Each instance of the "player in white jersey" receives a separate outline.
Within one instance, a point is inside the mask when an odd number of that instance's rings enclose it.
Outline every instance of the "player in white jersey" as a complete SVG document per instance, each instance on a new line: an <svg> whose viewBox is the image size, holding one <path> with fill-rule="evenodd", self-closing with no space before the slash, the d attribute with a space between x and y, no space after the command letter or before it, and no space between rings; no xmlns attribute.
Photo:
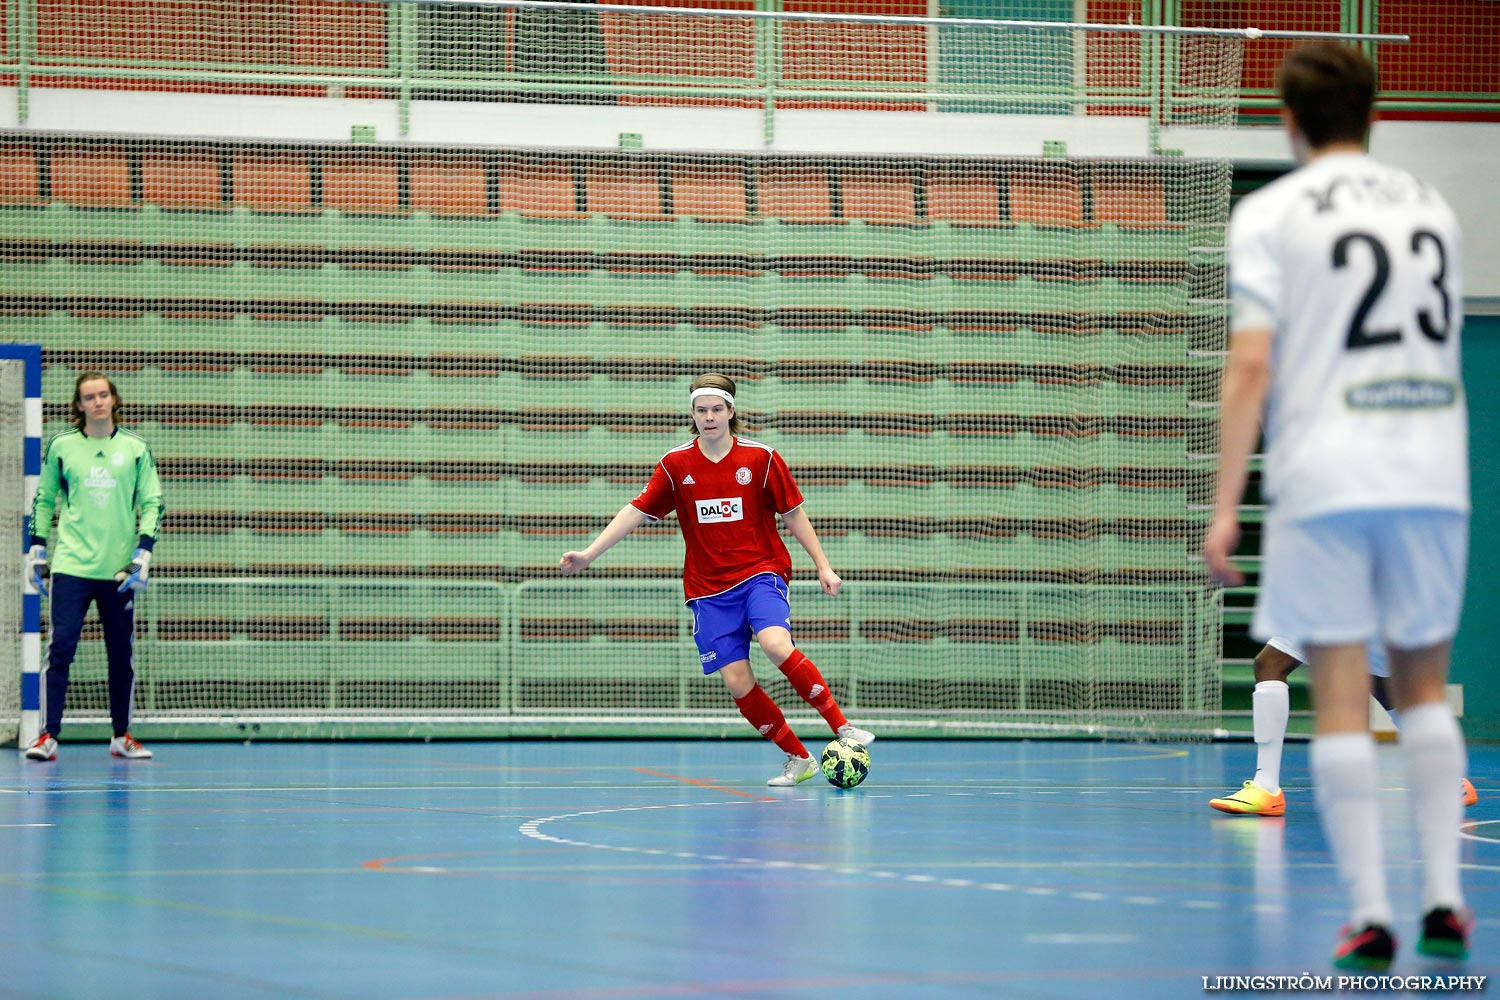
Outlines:
<svg viewBox="0 0 1500 1000"><path fill-rule="evenodd" d="M1221 394L1220 455L1213 518L1202 548L1211 576L1231 585L1244 579L1231 560L1239 540L1238 511L1258 430L1263 425L1267 450L1263 488L1269 506L1254 635L1293 635L1305 640L1313 671L1316 726L1309 761L1320 818L1351 899L1351 921L1333 956L1341 968L1387 969L1396 949L1382 842L1375 745L1368 726L1368 641L1382 641L1390 654L1392 694L1402 717L1410 803L1423 861L1424 916L1417 951L1442 958L1465 959L1471 918L1463 902L1458 859L1462 802L1452 793L1467 769L1463 737L1445 697L1450 650L1461 610L1468 541L1467 417L1460 378L1461 242L1456 216L1436 190L1405 172L1379 163L1364 152L1375 95L1374 66L1355 48L1319 41L1288 52L1279 77L1283 115L1300 168L1239 202L1230 223L1231 339Z"/></svg>
<svg viewBox="0 0 1500 1000"><path fill-rule="evenodd" d="M1307 661L1307 655L1300 644L1284 636L1273 635L1256 656L1253 664L1256 683L1252 695L1253 737L1257 752L1257 764L1254 778L1244 781L1241 788L1210 801L1210 806L1219 811L1238 815L1283 816L1286 810L1286 799L1279 783L1284 741L1290 717L1290 692L1288 682L1290 675ZM1400 714L1389 692L1389 660L1382 642L1371 642L1368 647L1373 699L1384 708L1399 729ZM1461 783L1460 794L1465 806L1476 804L1478 797L1473 784L1466 777Z"/></svg>

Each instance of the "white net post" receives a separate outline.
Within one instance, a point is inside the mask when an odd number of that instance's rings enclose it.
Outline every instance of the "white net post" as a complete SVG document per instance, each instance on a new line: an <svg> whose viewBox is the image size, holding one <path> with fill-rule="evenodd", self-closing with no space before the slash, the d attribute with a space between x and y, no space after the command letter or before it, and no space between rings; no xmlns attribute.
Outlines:
<svg viewBox="0 0 1500 1000"><path fill-rule="evenodd" d="M21 746L29 745L39 734L41 644L40 640L41 598L24 575L21 554L26 550L28 519L40 472L42 413L41 397L41 348L36 345L0 343L0 441L0 492L11 523L20 536L1 549L0 568L0 640L4 645L4 670L0 672L0 744L14 741Z"/></svg>

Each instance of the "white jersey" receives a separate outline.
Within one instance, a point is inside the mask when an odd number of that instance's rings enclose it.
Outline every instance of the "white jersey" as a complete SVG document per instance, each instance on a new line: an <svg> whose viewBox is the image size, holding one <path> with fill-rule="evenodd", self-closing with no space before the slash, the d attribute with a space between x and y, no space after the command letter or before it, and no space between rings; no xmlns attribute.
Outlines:
<svg viewBox="0 0 1500 1000"><path fill-rule="evenodd" d="M1236 305L1235 328L1272 328L1272 382L1264 422L1267 453L1263 489L1276 519L1298 519L1357 509L1414 508L1469 510L1466 407L1459 373L1462 312L1461 233L1454 213L1436 190L1405 172L1358 153L1326 154L1240 201L1230 223L1230 285Z"/></svg>

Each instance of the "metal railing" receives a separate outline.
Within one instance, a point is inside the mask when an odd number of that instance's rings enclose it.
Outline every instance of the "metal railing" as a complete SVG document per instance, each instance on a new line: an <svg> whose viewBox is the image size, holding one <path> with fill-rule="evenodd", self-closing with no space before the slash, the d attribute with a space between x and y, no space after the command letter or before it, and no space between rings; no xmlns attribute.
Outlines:
<svg viewBox="0 0 1500 1000"><path fill-rule="evenodd" d="M732 735L742 726L725 706L717 680L702 677L677 580L540 579L512 586L483 580L231 577L174 579L164 575L142 602L137 619L136 719L155 735L413 735L615 733L711 724ZM793 583L799 644L818 660L847 710L881 718L890 732L1014 733L1117 726L1121 716L1148 718L1152 711L1064 708L1025 699L1029 685L1044 693L1056 683L1158 685L1166 699L1155 711L1167 725L1217 725L1220 690L1218 592L1206 586L851 583L837 600L824 598L814 582ZM891 683L909 688L1008 681L1018 700L1005 706L957 705L945 710L889 707ZM99 643L84 643L73 670L69 725L102 725L104 662ZM641 706L591 693L592 684L649 682L668 695ZM1145 652L1133 663L1120 658L1131 642L1109 632L1131 622L1153 633L1134 636ZM885 685L873 703L861 695L861 684Z"/></svg>
<svg viewBox="0 0 1500 1000"><path fill-rule="evenodd" d="M180 56L151 50L123 55L68 18L69 5L13 0L5 5L5 44L0 53L0 73L15 79L18 119L25 126L34 88L86 84L112 87L294 92L301 96L363 94L397 101L401 135L407 134L413 102L444 97L578 101L630 98L676 103L691 100L760 108L768 135L774 131L774 111L791 103L830 105L1066 113L1105 103L1167 123L1187 109L1228 101L1244 112L1271 107L1275 96L1252 90L1228 94L1178 78L1179 43L1209 38L1288 39L1325 36L1328 32L1174 27L1180 16L1178 0L1144 0L1133 24L1072 25L970 18L904 18L784 12L777 0L757 0L756 10L703 10L700 17L735 22L731 34L745 51L727 56L703 39L703 66L648 72L609 65L600 24L604 18L673 16L694 20L683 8L567 2L563 0L428 0L420 4L390 0L365 19L379 29L365 35L350 28L340 59L272 59L269 44L223 38L218 52L204 58L204 45L185 47ZM921 56L895 75L874 70L859 77L814 79L788 67L789 32L810 22L860 30L906 32ZM1045 63L1043 72L1017 73L1013 55L1003 66L994 53L937 55L925 32L1075 30L1073 41L1043 46L1027 56ZM1080 26L1092 33L1128 33L1138 41L1106 85L1090 81ZM1428 95L1392 94L1382 106L1437 111L1500 111L1498 95L1436 93ZM1371 2L1342 0L1339 36L1375 44L1402 41L1406 36L1379 33ZM481 19L474 31L496 33L491 57L464 52L462 34L445 34L434 13L459 9ZM515 54L534 41L559 54L559 68L525 64ZM571 18L570 27L524 28L527 17ZM285 27L289 37L299 25L292 14Z"/></svg>

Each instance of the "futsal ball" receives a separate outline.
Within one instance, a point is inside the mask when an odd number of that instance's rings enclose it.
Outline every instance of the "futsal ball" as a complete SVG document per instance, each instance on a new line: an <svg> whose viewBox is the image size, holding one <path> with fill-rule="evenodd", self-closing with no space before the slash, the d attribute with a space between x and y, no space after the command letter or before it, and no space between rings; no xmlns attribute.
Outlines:
<svg viewBox="0 0 1500 1000"><path fill-rule="evenodd" d="M840 737L827 744L821 756L821 771L831 784L841 788L853 788L861 783L868 775L870 764L870 755L865 746L851 739Z"/></svg>

